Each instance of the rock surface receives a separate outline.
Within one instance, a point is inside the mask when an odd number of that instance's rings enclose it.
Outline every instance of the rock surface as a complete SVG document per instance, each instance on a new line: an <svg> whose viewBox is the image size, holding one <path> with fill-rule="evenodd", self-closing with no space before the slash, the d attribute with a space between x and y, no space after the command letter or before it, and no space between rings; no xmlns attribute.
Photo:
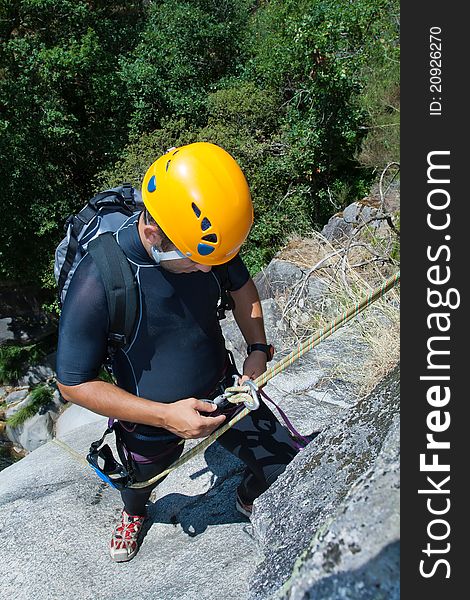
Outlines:
<svg viewBox="0 0 470 600"><path fill-rule="evenodd" d="M85 600L120 598L146 600L254 600L273 599L359 600L398 599L398 370L380 384L371 396L358 402L360 386L357 373L368 359L368 349L358 327L350 323L267 384L264 390L287 412L295 427L305 436L321 431L270 489L257 500L251 524L234 509L235 490L244 466L216 443L163 481L157 488L144 541L138 554L131 563L113 564L108 554L108 542L122 506L119 493L102 483L83 460L91 442L102 436L106 419L72 405L56 422L56 435L81 455L82 463L50 440L0 473L0 554L9 558L2 576L1 595L14 600L47 600L73 597ZM283 320L280 307L268 296L263 303L269 341L276 346L275 362L296 346L296 337ZM240 369L245 355L245 344L231 314L221 324ZM293 283L302 279L303 270L283 264L267 271L266 289L274 290L280 272ZM45 415L59 414L56 407Z"/></svg>
<svg viewBox="0 0 470 600"><path fill-rule="evenodd" d="M250 599L278 598L323 600L341 598L359 600L376 598L399 599L399 425L399 372L397 368L369 397L361 401L315 439L288 467L285 472L255 504L252 522L264 559L257 567L250 583Z"/></svg>
<svg viewBox="0 0 470 600"><path fill-rule="evenodd" d="M23 423L16 427L6 426L6 433L9 440L30 452L37 449L42 445L53 439L53 420L50 413L48 412L42 414L36 414L28 419Z"/></svg>
<svg viewBox="0 0 470 600"><path fill-rule="evenodd" d="M155 599L239 599L248 596L247 575L253 572L255 548L248 521L235 511L234 502L235 487L240 481L241 464L218 445L214 445L192 462L167 479L159 486L155 504L150 508L151 524L139 553L131 563L115 564L109 559L107 545L121 506L119 494L99 481L91 469L82 465L53 443L48 443L0 473L0 508L2 515L0 549L2 556L8 557L8 566L2 576L2 596L14 600L43 600L75 597L84 600L124 598ZM67 443L84 456L90 442L102 435L103 427L100 422L82 426L65 436Z"/></svg>
<svg viewBox="0 0 470 600"><path fill-rule="evenodd" d="M397 599L398 563L398 375L397 371L368 398L336 414L336 419L298 456L274 485L256 501L252 526L234 510L234 493L241 476L242 464L216 444L167 478L157 489L156 501L150 508L151 524L139 553L131 563L115 565L107 555L107 543L120 509L119 494L105 485L90 470L53 443L45 444L0 474L0 508L2 515L0 550L9 562L3 576L2 591L8 598L23 600L76 597L82 600L124 598L171 600L224 599L302 598L368 600L377 589L388 600ZM101 421L84 425L63 436L69 445L84 456L90 442L99 437L104 429Z"/></svg>
<svg viewBox="0 0 470 600"><path fill-rule="evenodd" d="M70 432L77 428L90 423L100 422L103 428L105 428L108 418L104 417L75 404L69 404L59 417L55 423L55 436L62 439Z"/></svg>

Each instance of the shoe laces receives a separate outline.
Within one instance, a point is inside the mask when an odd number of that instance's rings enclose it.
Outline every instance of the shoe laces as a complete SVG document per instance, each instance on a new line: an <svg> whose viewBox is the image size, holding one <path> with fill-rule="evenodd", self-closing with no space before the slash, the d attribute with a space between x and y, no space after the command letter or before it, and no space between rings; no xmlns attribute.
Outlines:
<svg viewBox="0 0 470 600"><path fill-rule="evenodd" d="M145 517L142 516L130 515L123 510L121 524L116 528L115 537L119 539L128 540L136 539L135 538L139 532L143 524Z"/></svg>

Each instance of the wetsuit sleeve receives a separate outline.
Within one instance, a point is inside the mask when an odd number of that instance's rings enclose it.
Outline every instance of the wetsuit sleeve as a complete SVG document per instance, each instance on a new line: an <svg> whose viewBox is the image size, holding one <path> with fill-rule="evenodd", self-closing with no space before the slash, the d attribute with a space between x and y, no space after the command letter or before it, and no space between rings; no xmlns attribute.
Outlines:
<svg viewBox="0 0 470 600"><path fill-rule="evenodd" d="M105 290L99 272L88 254L78 266L72 278L60 317L56 368L57 378L60 383L70 386L77 385L96 378L106 357L109 319Z"/></svg>
<svg viewBox="0 0 470 600"><path fill-rule="evenodd" d="M238 255L227 263L228 273L228 279L229 283L227 287L228 291L235 291L239 289L247 282L250 277L248 270L244 263L239 255Z"/></svg>

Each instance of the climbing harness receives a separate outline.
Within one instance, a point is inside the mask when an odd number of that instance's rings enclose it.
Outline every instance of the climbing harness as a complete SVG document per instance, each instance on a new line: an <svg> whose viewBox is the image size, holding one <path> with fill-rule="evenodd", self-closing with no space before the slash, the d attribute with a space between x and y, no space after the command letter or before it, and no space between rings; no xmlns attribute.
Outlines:
<svg viewBox="0 0 470 600"><path fill-rule="evenodd" d="M267 383L271 379L291 365L297 360L371 305L399 283L400 279L400 272L386 280L381 286L371 292L340 315L328 325L320 329L310 336L295 349L253 381L249 380L240 386L235 385L227 387L225 391L210 402L214 403L220 408L225 408L232 404L244 404L244 408L210 435L184 454L166 469L149 480L142 482L133 481L132 474L127 473L123 467L114 461L123 471L117 470L113 481L113 472L105 472L107 450L102 458L104 465L97 467L98 462L93 454L90 461L90 452L87 458L88 463L83 460L81 456L58 439L51 440L69 452L82 463L90 464L102 479L117 489L122 485L128 489L139 489L148 487L159 481L203 451L248 414L259 407L259 394L275 405L282 415L283 413L275 403L259 388ZM308 440L302 436L294 429L289 427L292 433L306 444ZM112 470L115 465L108 461L108 468ZM124 484L126 473L129 478ZM101 442L108 431L98 443ZM236 380L234 375L234 385Z"/></svg>

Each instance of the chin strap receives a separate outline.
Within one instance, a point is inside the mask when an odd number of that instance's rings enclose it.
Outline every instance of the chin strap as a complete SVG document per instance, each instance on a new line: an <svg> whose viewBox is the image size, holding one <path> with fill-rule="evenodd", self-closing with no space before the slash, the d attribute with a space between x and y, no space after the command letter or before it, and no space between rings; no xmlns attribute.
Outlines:
<svg viewBox="0 0 470 600"><path fill-rule="evenodd" d="M156 264L159 265L161 261L172 260L176 260L180 259L191 258L178 250L166 252L159 250L153 245L151 249L152 256Z"/></svg>

